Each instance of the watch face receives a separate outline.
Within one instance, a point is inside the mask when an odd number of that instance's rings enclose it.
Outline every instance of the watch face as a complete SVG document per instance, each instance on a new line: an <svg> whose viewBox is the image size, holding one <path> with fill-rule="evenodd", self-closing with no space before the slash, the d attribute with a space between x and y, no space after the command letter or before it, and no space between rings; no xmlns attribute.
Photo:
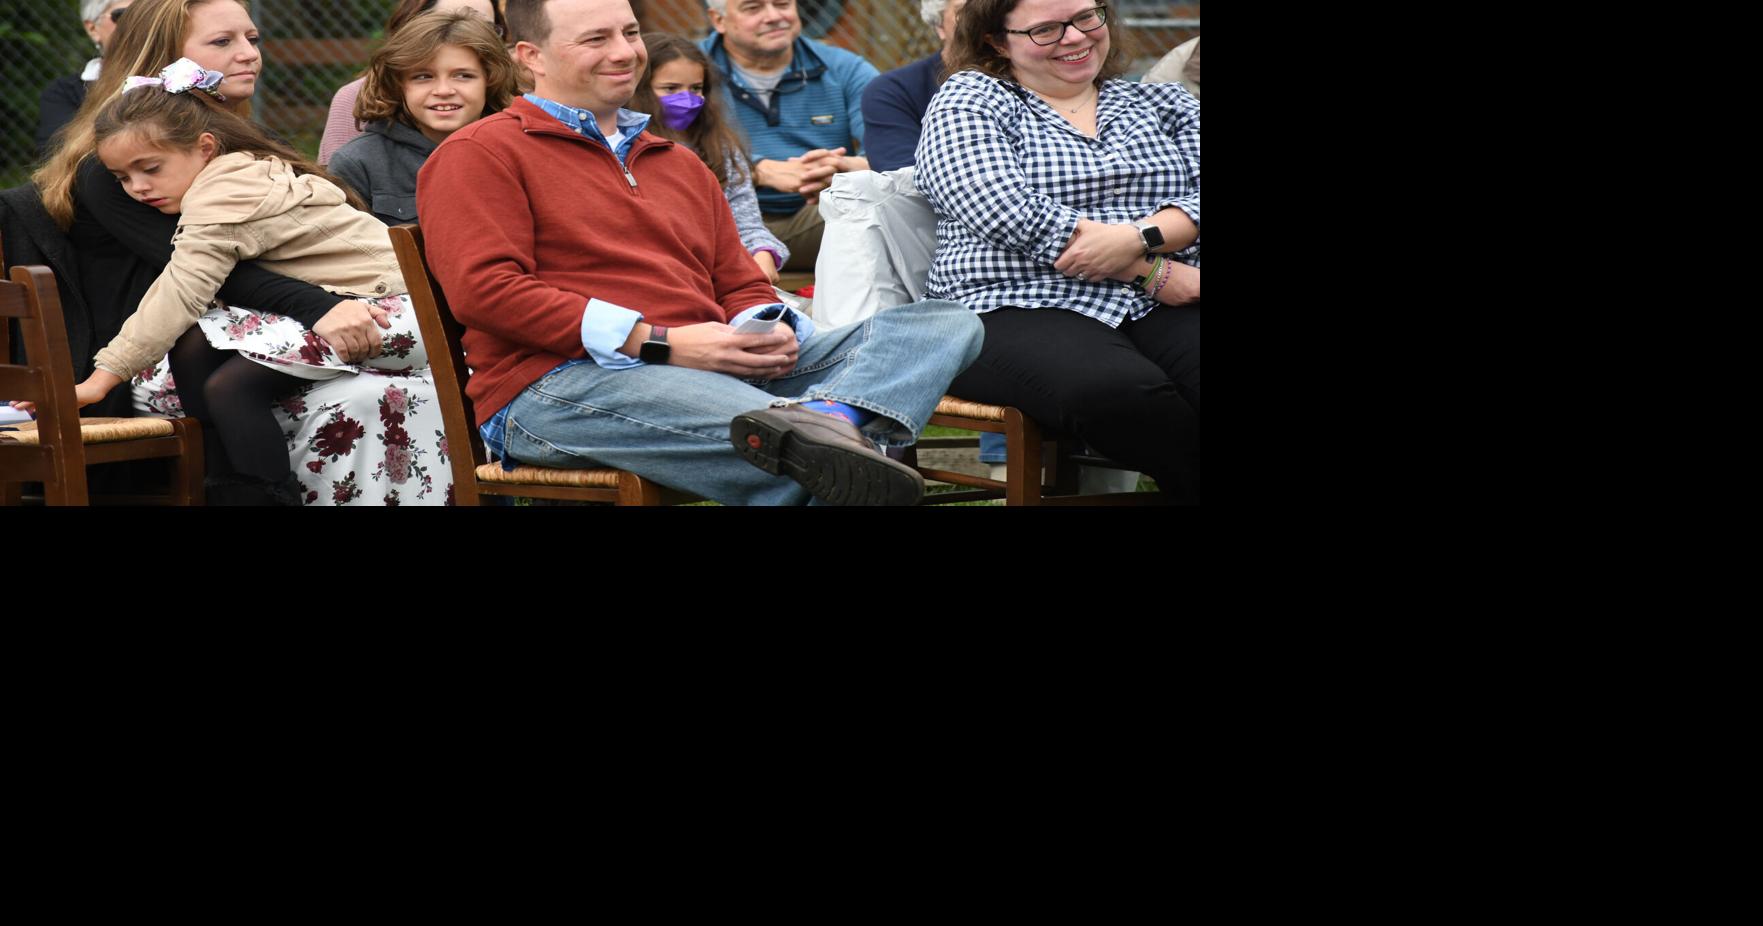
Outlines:
<svg viewBox="0 0 1763 926"><path fill-rule="evenodd" d="M646 341L640 346L639 359L645 363L666 364L670 356L670 347L666 342Z"/></svg>

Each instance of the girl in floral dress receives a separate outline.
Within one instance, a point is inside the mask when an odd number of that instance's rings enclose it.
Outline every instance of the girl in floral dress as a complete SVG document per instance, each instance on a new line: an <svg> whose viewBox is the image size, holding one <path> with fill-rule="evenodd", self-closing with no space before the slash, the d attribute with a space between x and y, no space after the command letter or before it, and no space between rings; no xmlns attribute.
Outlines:
<svg viewBox="0 0 1763 926"><path fill-rule="evenodd" d="M197 91L210 90L223 76L182 58L153 78L131 78L129 87L97 115L98 156L134 199L180 219L171 260L116 338L97 357L98 369L75 389L81 405L97 401L116 386L150 372L178 336L196 323L212 346L230 351L202 382L181 385L204 390L216 428L236 469L282 504L443 503L449 494L438 413L418 414L433 387L411 382L427 366L396 260L383 228L316 167L245 120L207 102ZM365 301L384 330L380 343L327 343L291 319L211 303L221 282L242 259ZM377 423L351 416L345 401L324 401L327 383L373 375L374 381L362 385L377 393ZM371 428L377 458L371 471L362 471ZM304 472L293 472L287 452L305 449ZM283 445L287 423L306 447Z"/></svg>

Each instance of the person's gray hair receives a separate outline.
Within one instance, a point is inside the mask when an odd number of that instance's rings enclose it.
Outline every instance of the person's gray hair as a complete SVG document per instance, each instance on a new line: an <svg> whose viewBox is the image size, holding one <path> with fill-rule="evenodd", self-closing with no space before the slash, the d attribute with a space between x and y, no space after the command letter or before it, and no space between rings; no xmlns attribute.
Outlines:
<svg viewBox="0 0 1763 926"><path fill-rule="evenodd" d="M97 21L107 8L120 0L83 0L80 10L82 21Z"/></svg>
<svg viewBox="0 0 1763 926"><path fill-rule="evenodd" d="M727 0L705 0L705 5L708 10L712 10L716 12L720 15L726 15L726 10Z"/></svg>
<svg viewBox="0 0 1763 926"><path fill-rule="evenodd" d="M920 14L922 19L934 29L940 25L944 13L950 0L920 0Z"/></svg>

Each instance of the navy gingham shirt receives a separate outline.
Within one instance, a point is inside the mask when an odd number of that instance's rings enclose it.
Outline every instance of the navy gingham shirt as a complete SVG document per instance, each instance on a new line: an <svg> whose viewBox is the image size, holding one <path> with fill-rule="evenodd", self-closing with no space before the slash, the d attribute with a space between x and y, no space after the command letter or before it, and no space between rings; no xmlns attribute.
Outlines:
<svg viewBox="0 0 1763 926"><path fill-rule="evenodd" d="M1082 218L1113 224L1137 221L1172 205L1200 224L1200 102L1178 84L1105 81L1099 94L1096 138L1085 137L1043 100L1021 86L970 70L951 76L930 103L917 153L916 186L938 211L938 247L926 291L927 297L958 301L981 313L1008 306L1027 308L1059 307L1076 311L1114 327L1147 314L1159 304L1134 286L1114 280L1079 282L1053 267ZM1199 239L1171 256L1183 263L1200 266Z"/></svg>

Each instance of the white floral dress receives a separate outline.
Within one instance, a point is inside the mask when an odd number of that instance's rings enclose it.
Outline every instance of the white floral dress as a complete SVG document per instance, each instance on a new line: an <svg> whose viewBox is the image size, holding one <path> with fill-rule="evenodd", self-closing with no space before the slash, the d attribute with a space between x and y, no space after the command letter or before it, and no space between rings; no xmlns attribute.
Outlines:
<svg viewBox="0 0 1763 926"><path fill-rule="evenodd" d="M216 349L239 351L255 361L312 381L278 403L274 411L286 437L293 470L302 485L305 505L452 505L454 500L448 448L434 384L408 296L393 296L368 300L386 309L394 326L382 332L382 355L360 364L343 364L323 341L295 320L280 315L216 304L197 322ZM164 359L131 380L135 406L140 413L161 417L183 417L168 363Z"/></svg>

